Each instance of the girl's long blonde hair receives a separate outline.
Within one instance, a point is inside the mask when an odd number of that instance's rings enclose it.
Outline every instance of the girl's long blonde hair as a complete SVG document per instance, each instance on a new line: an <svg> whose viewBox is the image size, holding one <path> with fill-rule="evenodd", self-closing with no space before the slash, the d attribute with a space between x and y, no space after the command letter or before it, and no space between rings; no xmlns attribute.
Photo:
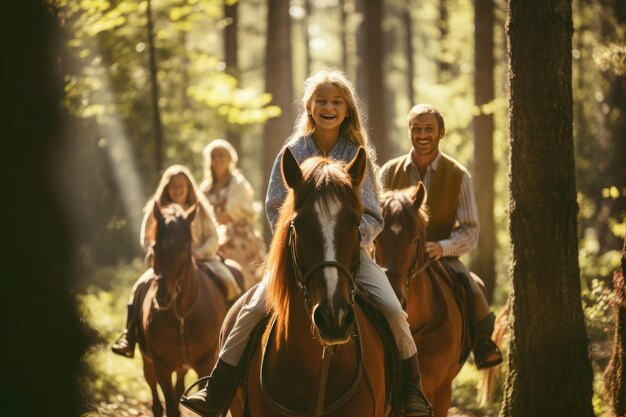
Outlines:
<svg viewBox="0 0 626 417"><path fill-rule="evenodd" d="M319 87L329 83L335 85L341 92L348 105L347 115L342 124L340 134L357 144L365 148L370 163L376 168L376 151L369 139L365 126L368 119L359 99L354 86L348 79L344 71L336 68L325 68L312 73L304 82L304 90L299 113L294 124L293 132L287 140L287 144L293 143L303 136L307 136L313 133L315 129L315 121L308 111L312 105L314 96Z"/></svg>

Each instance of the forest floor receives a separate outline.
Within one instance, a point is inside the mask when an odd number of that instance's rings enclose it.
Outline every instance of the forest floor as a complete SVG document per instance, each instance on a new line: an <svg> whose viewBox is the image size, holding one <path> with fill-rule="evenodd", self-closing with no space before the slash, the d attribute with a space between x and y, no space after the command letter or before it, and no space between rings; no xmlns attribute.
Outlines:
<svg viewBox="0 0 626 417"><path fill-rule="evenodd" d="M123 401L115 403L100 404L97 408L97 411L90 415L94 416L113 417L153 417L149 403L144 403L133 405L129 405ZM448 417L497 417L498 409L487 410L487 409L468 411L462 410L456 407L453 407L449 410ZM188 410L180 406L181 413L181 417L197 417L197 415Z"/></svg>

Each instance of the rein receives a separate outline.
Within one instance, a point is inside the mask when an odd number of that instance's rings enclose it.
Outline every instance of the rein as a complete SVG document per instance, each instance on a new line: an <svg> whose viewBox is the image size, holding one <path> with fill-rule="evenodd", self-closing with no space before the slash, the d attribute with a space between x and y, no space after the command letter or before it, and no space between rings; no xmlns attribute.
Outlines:
<svg viewBox="0 0 626 417"><path fill-rule="evenodd" d="M415 255L410 267L407 273L407 277L405 283L405 288L408 292L408 290L412 281L416 276L425 271L431 264L432 261L429 257L422 266L416 269L419 259L424 257L423 254L424 250L421 248L416 248ZM393 269L388 269L389 273L397 275L401 275L401 273Z"/></svg>
<svg viewBox="0 0 626 417"><path fill-rule="evenodd" d="M315 404L313 417L320 417L325 414L335 411L348 401L356 391L363 375L362 339L358 319L356 322L356 337L358 341L355 345L357 352L357 369L352 384L344 394L326 407L324 407L326 386L330 361L335 348L330 346L324 346L322 353L322 367L318 389L318 393ZM267 356L272 337L267 337L261 353L260 375L260 387L263 394L268 402L277 412L286 416L307 416L306 410L294 410L286 407L279 403L271 394L267 386L266 377L266 372ZM276 320L275 315L271 323L270 336L274 332Z"/></svg>

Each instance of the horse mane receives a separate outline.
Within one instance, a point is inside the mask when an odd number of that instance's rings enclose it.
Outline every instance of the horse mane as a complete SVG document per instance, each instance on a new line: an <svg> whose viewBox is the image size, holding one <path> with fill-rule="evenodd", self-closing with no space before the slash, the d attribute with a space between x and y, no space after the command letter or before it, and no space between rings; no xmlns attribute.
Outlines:
<svg viewBox="0 0 626 417"><path fill-rule="evenodd" d="M290 225L293 217L300 208L309 201L312 194L318 194L317 200L322 202L322 209L326 209L328 204L333 198L342 201L356 201L358 210L363 210L358 187L352 188L351 179L348 173L343 170L344 163L324 157L311 157L303 162L300 166L303 174L302 182L298 188L297 195L292 189L288 189L288 194L280 209L275 231L266 257L265 270L269 271L270 277L267 290L267 306L268 312L276 314L276 345L287 338L289 319L288 313L291 299L298 295L299 288L295 280L290 249L288 245Z"/></svg>

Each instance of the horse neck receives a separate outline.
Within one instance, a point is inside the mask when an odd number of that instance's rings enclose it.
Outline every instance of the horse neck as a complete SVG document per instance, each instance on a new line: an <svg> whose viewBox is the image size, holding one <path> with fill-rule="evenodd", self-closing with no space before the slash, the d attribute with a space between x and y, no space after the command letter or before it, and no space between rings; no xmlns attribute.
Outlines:
<svg viewBox="0 0 626 417"><path fill-rule="evenodd" d="M418 327L430 320L432 315L433 300L432 293L433 292L432 283L428 275L428 268L421 270L427 261L427 259L421 260L418 259L416 267L418 271L412 279L408 291L408 299L407 312L409 316L409 320L412 328ZM422 253L425 253L425 247L421 247L418 251L418 257Z"/></svg>
<svg viewBox="0 0 626 417"><path fill-rule="evenodd" d="M198 295L199 286L198 285L198 268L194 259L190 259L181 272L180 283L181 291L176 301L178 304L179 314L185 314L191 307L192 309L195 300Z"/></svg>

